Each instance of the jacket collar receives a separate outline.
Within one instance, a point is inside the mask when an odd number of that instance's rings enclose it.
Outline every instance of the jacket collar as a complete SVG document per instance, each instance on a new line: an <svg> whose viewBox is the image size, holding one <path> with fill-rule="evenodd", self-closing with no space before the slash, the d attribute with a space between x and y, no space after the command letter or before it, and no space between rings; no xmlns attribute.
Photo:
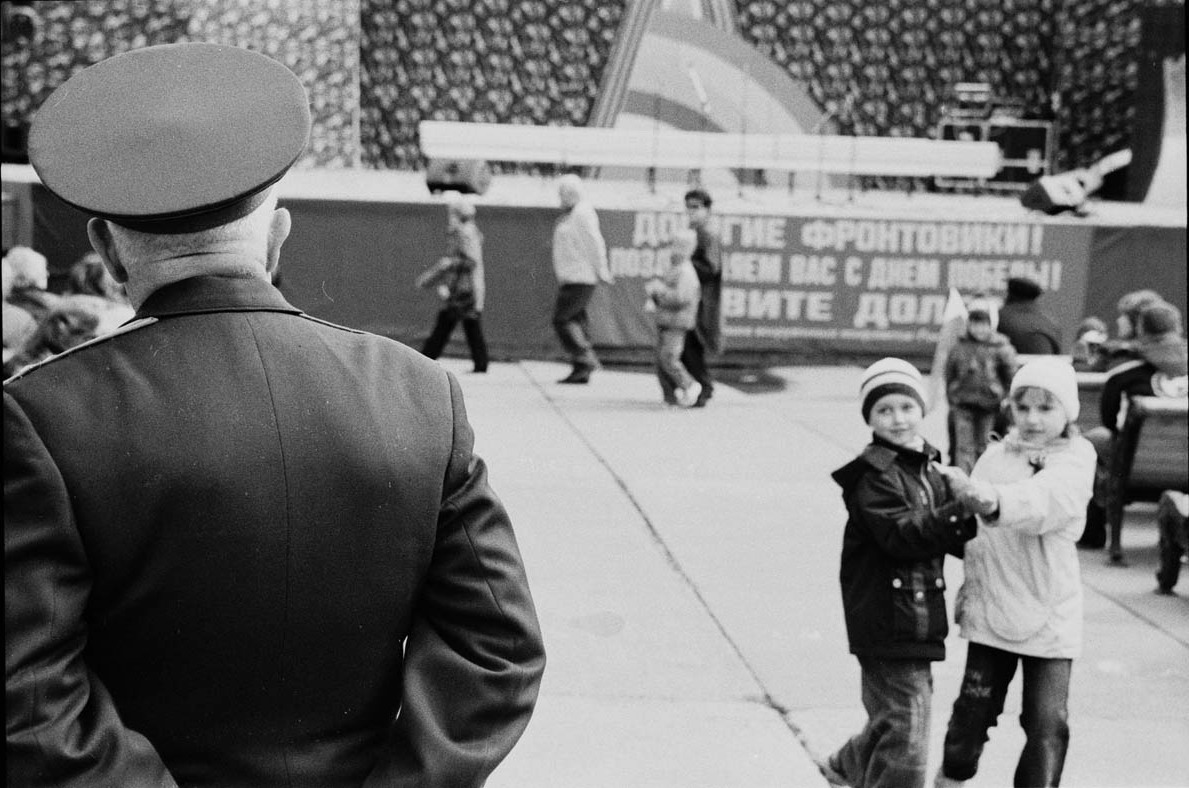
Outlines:
<svg viewBox="0 0 1189 788"><path fill-rule="evenodd" d="M925 441L923 452L895 446L873 435L872 440L859 456L834 472L831 477L843 488L850 488L868 466L880 472L886 472L898 458L902 457L910 462L923 464L932 461L940 461L940 451Z"/></svg>
<svg viewBox="0 0 1189 788"><path fill-rule="evenodd" d="M920 462L934 461L940 459L940 452L927 441L923 442L923 449L919 451L894 445L873 435L872 441L865 449L861 456L874 467L880 470L886 470L898 456L902 455L913 461Z"/></svg>
<svg viewBox="0 0 1189 788"><path fill-rule="evenodd" d="M276 311L301 315L301 310L294 308L272 284L255 277L198 276L168 284L150 294L137 312L136 317L165 317L190 314L230 311Z"/></svg>

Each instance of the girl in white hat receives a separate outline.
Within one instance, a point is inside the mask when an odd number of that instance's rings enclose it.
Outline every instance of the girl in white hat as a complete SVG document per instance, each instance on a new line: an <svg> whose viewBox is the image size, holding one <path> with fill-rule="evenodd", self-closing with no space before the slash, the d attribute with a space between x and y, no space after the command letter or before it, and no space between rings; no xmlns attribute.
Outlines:
<svg viewBox="0 0 1189 788"><path fill-rule="evenodd" d="M974 775L990 728L1002 712L1007 689L1020 665L1023 675L1021 723L1027 738L1013 779L1016 786L1058 786L1069 740L1067 701L1072 660L1080 655L1082 636L1082 589L1076 543L1084 529L1086 508L1092 493L1096 451L1074 426L1079 407L1075 374L1069 362L1045 357L1025 364L1014 376L1008 396L1015 424L1004 440L991 445L974 466L969 478L958 469L945 469L957 494L980 518L979 534L965 545L964 580L954 608L961 635L969 641L965 673L946 733L943 762L935 786L960 786Z"/></svg>

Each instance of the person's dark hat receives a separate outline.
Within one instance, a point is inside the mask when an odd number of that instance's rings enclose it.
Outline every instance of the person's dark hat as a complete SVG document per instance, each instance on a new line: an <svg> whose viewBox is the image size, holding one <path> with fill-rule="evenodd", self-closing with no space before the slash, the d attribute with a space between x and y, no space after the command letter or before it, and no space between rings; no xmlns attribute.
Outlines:
<svg viewBox="0 0 1189 788"><path fill-rule="evenodd" d="M138 49L110 58L77 73L51 94L34 116L28 136L29 159L44 185L58 197L82 211L132 229L157 233L193 232L217 226L247 215L264 201L270 187L281 178L303 152L312 126L306 93L301 83L287 67L265 56L242 48L204 43L180 43Z"/></svg>
<svg viewBox="0 0 1189 788"><path fill-rule="evenodd" d="M1007 295L1013 298L1027 300L1032 300L1038 298L1043 292L1041 286L1032 279L1024 277L1013 277L1008 279L1007 284Z"/></svg>

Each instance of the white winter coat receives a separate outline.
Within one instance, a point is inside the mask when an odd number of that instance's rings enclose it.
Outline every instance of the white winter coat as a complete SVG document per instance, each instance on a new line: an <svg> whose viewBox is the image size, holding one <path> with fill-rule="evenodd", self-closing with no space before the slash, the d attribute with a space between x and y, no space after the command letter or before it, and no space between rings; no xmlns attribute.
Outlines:
<svg viewBox="0 0 1189 788"><path fill-rule="evenodd" d="M1080 436L1059 439L1042 448L1021 442L1014 430L1002 441L991 445L973 468L971 476L993 484L1000 498L999 517L990 521L981 518L978 536L966 544L964 562L965 579L956 599L955 612L962 636L971 641L1023 655L1050 658L1074 658L1080 655L1082 640L1083 595L1076 544L1084 529L1086 509L1092 494L1096 455L1091 443Z"/></svg>

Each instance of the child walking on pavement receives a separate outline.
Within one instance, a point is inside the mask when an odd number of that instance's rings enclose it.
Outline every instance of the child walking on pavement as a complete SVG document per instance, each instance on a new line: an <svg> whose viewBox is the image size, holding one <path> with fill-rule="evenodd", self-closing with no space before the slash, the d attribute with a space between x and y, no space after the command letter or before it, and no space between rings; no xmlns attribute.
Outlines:
<svg viewBox="0 0 1189 788"><path fill-rule="evenodd" d="M840 579L850 649L861 665L862 701L869 717L864 728L818 766L831 785L861 788L920 788L925 784L932 689L931 662L945 659L944 640L948 631L943 564L946 553L961 555L964 544L975 534L976 522L952 494L937 464L941 454L917 433L925 412L926 387L918 370L903 359L884 358L864 370L860 391L863 418L873 430L873 439L858 457L832 474L842 488L848 516L843 538Z"/></svg>
<svg viewBox="0 0 1189 788"><path fill-rule="evenodd" d="M648 281L645 285L649 308L654 311L658 335L656 357L657 375L666 404L690 407L697 401L701 388L681 362L686 333L695 326L701 286L690 258L697 242L693 230L677 233L672 245L666 252L669 256L669 266L661 278Z"/></svg>
<svg viewBox="0 0 1189 788"><path fill-rule="evenodd" d="M966 333L960 337L947 356L945 368L946 393L949 410L952 464L969 473L978 457L984 452L1005 399L1016 367L1016 353L1007 336L996 332L996 317L994 307L976 303L968 312Z"/></svg>
<svg viewBox="0 0 1189 788"><path fill-rule="evenodd" d="M1073 365L1057 358L1043 358L1026 363L1014 376L1009 394L1015 424L1003 441L992 444L976 464L969 478L956 469L946 469L957 496L979 515L979 535L966 545L963 582L955 606L961 635L969 641L964 677L946 732L943 763L935 783L938 788L958 787L974 776L990 729L1003 711L1005 696L1019 664L1023 673L1021 725L1027 737L1012 782L1016 787L1059 786L1069 739L1067 703L1072 660L1081 654L1083 591L1076 543L1083 529L1094 477L1095 451L1089 441L1077 434L1078 394Z"/></svg>

